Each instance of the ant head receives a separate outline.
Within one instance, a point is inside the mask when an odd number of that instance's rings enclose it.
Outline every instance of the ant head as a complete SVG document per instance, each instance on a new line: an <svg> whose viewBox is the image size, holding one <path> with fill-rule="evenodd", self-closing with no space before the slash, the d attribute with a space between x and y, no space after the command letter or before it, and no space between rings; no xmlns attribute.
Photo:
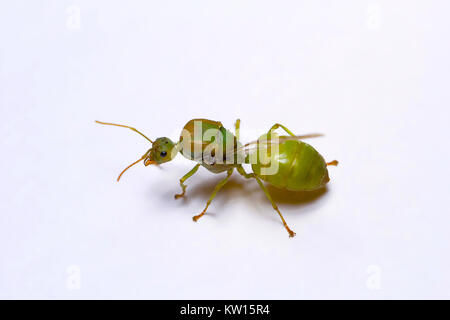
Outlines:
<svg viewBox="0 0 450 320"><path fill-rule="evenodd" d="M119 181L123 173L131 167L144 159L144 165L147 166L153 164L158 165L172 160L176 156L177 152L177 144L173 143L169 138L163 137L159 138L154 141L150 139L145 135L136 129L132 127L124 125L119 124L96 121L96 123L127 128L132 130L139 134L149 141L153 145L141 158L125 168L120 174L116 180Z"/></svg>
<svg viewBox="0 0 450 320"><path fill-rule="evenodd" d="M176 156L177 152L176 144L166 137L162 137L155 140L152 145L152 149L151 147L144 156L144 165L147 166L151 164L156 164L158 165L172 160Z"/></svg>

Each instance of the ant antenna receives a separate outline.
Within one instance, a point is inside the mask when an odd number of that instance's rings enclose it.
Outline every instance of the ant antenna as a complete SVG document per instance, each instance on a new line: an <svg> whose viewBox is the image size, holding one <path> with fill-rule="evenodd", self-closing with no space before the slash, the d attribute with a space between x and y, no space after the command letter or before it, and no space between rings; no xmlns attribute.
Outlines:
<svg viewBox="0 0 450 320"><path fill-rule="evenodd" d="M118 124L104 122L98 121L97 120L94 122L105 125L109 125L121 127L127 128L132 130L136 132L142 136L153 144L153 141L146 136L135 128L129 126ZM119 177L120 179L120 176Z"/></svg>
<svg viewBox="0 0 450 320"><path fill-rule="evenodd" d="M121 177L125 172L126 171L131 167L143 160L146 159L145 162L145 166L147 166L151 164L156 164L156 162L155 161L151 161L148 159L147 158L150 151L149 149L141 158L128 166L121 172L117 179L117 181L118 183Z"/></svg>
<svg viewBox="0 0 450 320"><path fill-rule="evenodd" d="M124 169L120 174L117 179L117 181L118 183L120 179L124 172L128 170L128 169L141 161L146 157L144 155L143 157L131 164Z"/></svg>

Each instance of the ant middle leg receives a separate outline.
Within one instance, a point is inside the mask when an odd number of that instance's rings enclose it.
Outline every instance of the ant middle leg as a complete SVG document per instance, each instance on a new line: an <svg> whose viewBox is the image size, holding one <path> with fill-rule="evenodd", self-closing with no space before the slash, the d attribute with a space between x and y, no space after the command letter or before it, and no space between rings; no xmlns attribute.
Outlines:
<svg viewBox="0 0 450 320"><path fill-rule="evenodd" d="M233 172L233 169L229 169L227 173L227 176L216 185L212 194L208 200L206 205L204 209L200 214L193 217L193 221L195 222L205 214L208 208L212 201L220 190L228 181Z"/></svg>

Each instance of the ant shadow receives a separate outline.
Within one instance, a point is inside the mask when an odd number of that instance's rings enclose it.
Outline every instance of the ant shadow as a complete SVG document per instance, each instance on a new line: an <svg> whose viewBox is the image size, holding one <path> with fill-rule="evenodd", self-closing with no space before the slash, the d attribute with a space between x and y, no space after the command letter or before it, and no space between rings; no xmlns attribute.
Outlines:
<svg viewBox="0 0 450 320"><path fill-rule="evenodd" d="M263 211L262 208L266 206L273 210L269 201L263 191L254 179L245 179L234 174L227 183L217 194L208 210L207 214L213 217L220 211L219 207L224 207L230 200L240 198L246 198L257 208L261 206L259 211ZM265 185L274 201L278 205L282 205L294 206L300 209L294 213L302 213L314 211L315 210L302 210L307 206L314 204L329 191L326 187L311 191L291 191L284 189L280 189L265 183ZM203 180L199 183L189 183L184 198L173 201L178 201L182 204L189 204L192 200L199 201L203 201L203 205L199 208L198 212L202 211L213 192L215 187L225 176ZM169 195L173 199L174 194L180 190L170 189L174 192ZM284 215L283 208L280 208ZM277 215L274 219L278 219Z"/></svg>
<svg viewBox="0 0 450 320"><path fill-rule="evenodd" d="M188 186L184 197L174 200L184 205L191 203L193 201L201 203L197 215L205 207L208 200L214 191L215 186L226 176L219 178L212 178L196 183L187 184ZM212 202L210 207L207 212L208 216L214 217L216 215L214 212L216 207L225 207L230 200L243 196L247 197L251 195L251 193L242 181L238 181L235 177L230 177L230 178L226 185L222 187ZM176 189L177 193L182 190ZM171 194L172 198L175 194Z"/></svg>
<svg viewBox="0 0 450 320"><path fill-rule="evenodd" d="M280 189L275 187L271 185L266 185L269 192L275 202L280 203L296 205L306 204L314 202L324 195L329 191L326 186L322 188L316 190L310 191L292 191L284 189Z"/></svg>

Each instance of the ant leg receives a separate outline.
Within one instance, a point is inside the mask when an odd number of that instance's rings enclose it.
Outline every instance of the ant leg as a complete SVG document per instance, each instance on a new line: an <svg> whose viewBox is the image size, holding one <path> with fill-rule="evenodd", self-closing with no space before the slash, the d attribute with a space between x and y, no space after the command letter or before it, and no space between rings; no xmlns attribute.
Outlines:
<svg viewBox="0 0 450 320"><path fill-rule="evenodd" d="M257 176L253 173L247 173L241 164L237 168L238 173L245 177L246 179L250 179L255 177Z"/></svg>
<svg viewBox="0 0 450 320"><path fill-rule="evenodd" d="M267 189L264 185L262 181L253 173L247 173L242 166L238 166L240 167L237 167L238 172L246 178L248 179L253 178L255 179L265 194L268 199L271 203L273 208L279 215L281 219L284 226L289 234L289 237L293 237L296 235L288 226L284 218L275 202L273 200L270 194Z"/></svg>
<svg viewBox="0 0 450 320"><path fill-rule="evenodd" d="M327 164L327 166L333 165L331 166L337 166L339 162L336 160L334 160L330 162L325 163Z"/></svg>
<svg viewBox="0 0 450 320"><path fill-rule="evenodd" d="M296 135L286 127L285 126L278 123L277 123L271 127L268 133L270 134L273 131L281 127L284 131L288 133L290 136L295 137L299 139L304 139L309 138L320 137L324 134L316 133L301 135Z"/></svg>
<svg viewBox="0 0 450 320"><path fill-rule="evenodd" d="M286 127L284 125L277 123L270 128L267 134L268 138L269 137L271 136L272 132L281 127L284 131L288 133L291 137L294 137L294 140L306 139L311 138L320 137L324 134L316 133L301 135L296 135Z"/></svg>
<svg viewBox="0 0 450 320"><path fill-rule="evenodd" d="M239 141L240 137L240 119L237 119L235 123L235 136L237 141Z"/></svg>
<svg viewBox="0 0 450 320"><path fill-rule="evenodd" d="M290 135L293 136L297 136L294 134L288 129L283 125L278 123L277 123L271 127L269 131L269 133L270 133L275 130L279 128L280 127Z"/></svg>
<svg viewBox="0 0 450 320"><path fill-rule="evenodd" d="M193 221L195 221L195 222L205 214L208 208L212 201L220 190L228 181L230 177L233 172L233 169L229 170L228 169L227 176L216 185L212 194L207 202L206 206L202 212L200 214L193 217Z"/></svg>
<svg viewBox="0 0 450 320"><path fill-rule="evenodd" d="M182 193L180 194L175 194L175 199L178 199L184 196L185 195L185 191L187 186L184 183L186 180L196 173L200 165L201 164L198 164L180 179L180 185L182 189Z"/></svg>
<svg viewBox="0 0 450 320"><path fill-rule="evenodd" d="M296 235L288 226L283 216L279 210L277 206L270 195L270 194L260 179L255 175L255 178L257 182L260 186L264 192L266 196L271 203L273 208L279 215L281 219L284 226L288 232L289 233L289 237L293 237Z"/></svg>

